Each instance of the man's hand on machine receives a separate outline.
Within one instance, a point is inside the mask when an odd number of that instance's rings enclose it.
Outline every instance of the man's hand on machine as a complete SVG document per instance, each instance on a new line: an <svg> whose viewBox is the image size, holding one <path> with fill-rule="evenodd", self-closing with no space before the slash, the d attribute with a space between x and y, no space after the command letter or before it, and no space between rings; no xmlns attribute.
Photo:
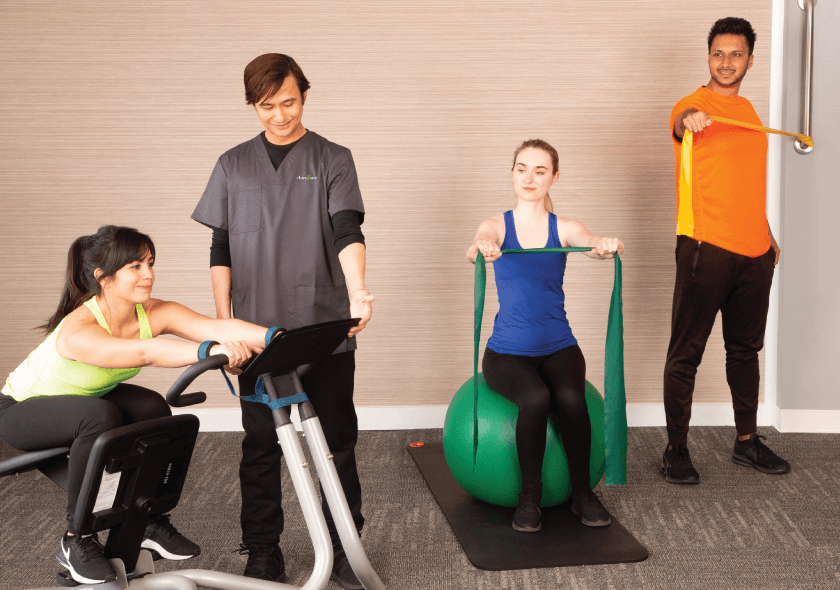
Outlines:
<svg viewBox="0 0 840 590"><path fill-rule="evenodd" d="M223 344L219 344L212 346L208 352L208 356L219 354L226 355L231 362L223 368L232 375L237 375L243 373L239 367L243 365L251 358L252 354L261 352L261 348L251 346L245 341L233 341Z"/></svg>
<svg viewBox="0 0 840 590"><path fill-rule="evenodd" d="M372 302L376 299L368 290L360 289L352 293L350 297L350 313L352 318L362 318L358 325L350 329L347 336L354 336L363 330L370 319L372 315Z"/></svg>

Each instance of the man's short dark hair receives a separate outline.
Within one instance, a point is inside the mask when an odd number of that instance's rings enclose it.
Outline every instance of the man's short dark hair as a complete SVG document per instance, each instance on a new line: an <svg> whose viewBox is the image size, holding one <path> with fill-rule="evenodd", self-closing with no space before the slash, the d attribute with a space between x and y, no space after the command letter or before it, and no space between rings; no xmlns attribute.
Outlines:
<svg viewBox="0 0 840 590"><path fill-rule="evenodd" d="M756 34L752 26L747 20L736 17L728 17L719 20L714 24L709 34L708 39L709 52L711 52L712 42L717 35L744 35L748 45L749 53L752 56L756 38Z"/></svg>
<svg viewBox="0 0 840 590"><path fill-rule="evenodd" d="M301 95L309 89L310 85L297 63L288 55L276 53L262 54L250 62L246 67L244 73L244 80L246 99L247 104L252 105L266 98L274 95L281 87L286 78L291 75L295 78Z"/></svg>

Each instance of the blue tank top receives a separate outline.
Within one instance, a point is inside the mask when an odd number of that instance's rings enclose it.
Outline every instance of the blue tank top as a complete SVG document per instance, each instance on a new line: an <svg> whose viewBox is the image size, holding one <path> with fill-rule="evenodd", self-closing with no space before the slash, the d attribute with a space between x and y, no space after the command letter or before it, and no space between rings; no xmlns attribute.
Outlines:
<svg viewBox="0 0 840 590"><path fill-rule="evenodd" d="M578 343L571 332L564 308L565 297L562 287L567 254L504 254L494 262L494 269L500 309L495 318L494 329L487 346L496 353L529 356L547 355ZM504 215L506 231L501 249L520 249L512 211L507 211ZM562 247L557 231L556 215L549 213L549 235L546 247Z"/></svg>

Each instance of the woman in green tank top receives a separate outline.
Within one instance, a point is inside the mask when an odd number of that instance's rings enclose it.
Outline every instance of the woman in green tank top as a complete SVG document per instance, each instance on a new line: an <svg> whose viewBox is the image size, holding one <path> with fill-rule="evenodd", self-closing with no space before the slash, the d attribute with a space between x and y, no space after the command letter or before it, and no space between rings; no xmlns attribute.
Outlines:
<svg viewBox="0 0 840 590"><path fill-rule="evenodd" d="M99 434L123 425L172 414L162 395L140 386L123 383L145 366L182 367L196 362L199 343L208 340L222 342L210 348L209 354L226 354L231 360L232 373L263 346L266 328L235 319L217 320L197 313L178 303L153 298L155 247L149 237L131 228L103 225L96 234L77 238L69 250L66 283L57 311L42 328L49 336L8 378L0 394L0 439L22 451L69 446L67 529L56 557L69 570L77 582L89 584L110 581L116 577L95 537L76 537L73 516L91 448ZM153 519L147 528L142 546L170 559L185 559L199 554L200 548L176 531L166 515ZM155 338L166 333L182 339Z"/></svg>

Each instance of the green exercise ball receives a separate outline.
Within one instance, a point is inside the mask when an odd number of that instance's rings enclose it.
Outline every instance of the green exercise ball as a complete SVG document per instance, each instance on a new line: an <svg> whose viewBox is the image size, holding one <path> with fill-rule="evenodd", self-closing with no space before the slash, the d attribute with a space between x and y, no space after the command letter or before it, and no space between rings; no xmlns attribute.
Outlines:
<svg viewBox="0 0 840 590"><path fill-rule="evenodd" d="M518 406L494 391L485 382L483 374L479 373L478 404L478 447L475 465L473 465L474 401L473 377L462 385L450 403L445 419L443 434L443 444L446 461L456 481L474 497L494 505L516 507L522 482L515 442L515 430ZM553 415L547 424L546 450L542 470L543 492L541 506L556 506L572 496L568 462L562 443L558 438L559 425L555 423L556 419ZM591 424L590 485L594 488L603 476L606 468L605 454L604 401L597 389L587 381L585 393Z"/></svg>

